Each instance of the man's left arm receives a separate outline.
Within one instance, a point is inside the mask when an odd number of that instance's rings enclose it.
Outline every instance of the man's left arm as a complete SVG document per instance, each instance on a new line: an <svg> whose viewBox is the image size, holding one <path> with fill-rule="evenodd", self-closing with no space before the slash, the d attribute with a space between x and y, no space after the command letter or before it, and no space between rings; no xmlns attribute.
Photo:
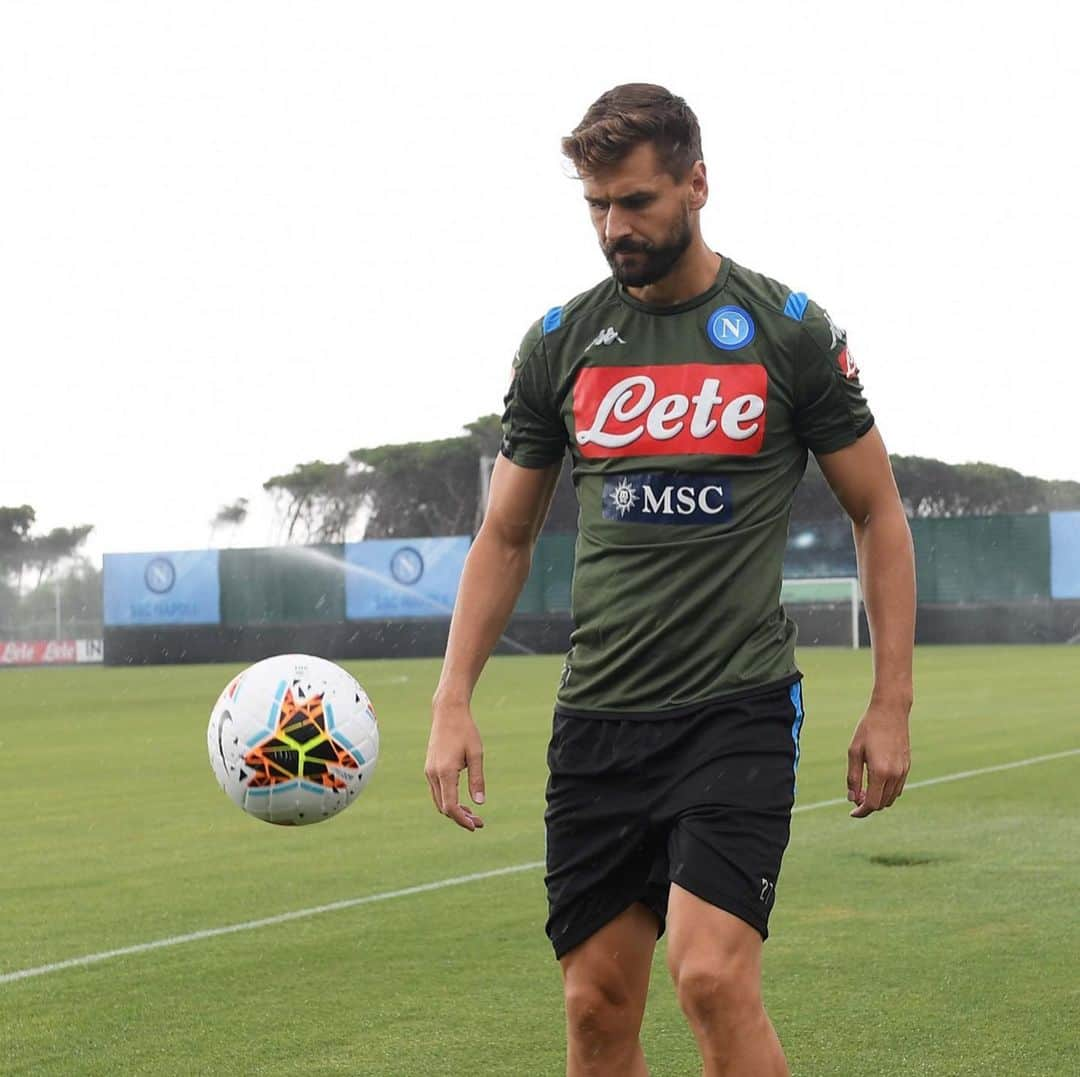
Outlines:
<svg viewBox="0 0 1080 1077"><path fill-rule="evenodd" d="M855 804L850 816L860 819L889 806L901 795L910 765L908 718L913 699L912 666L916 594L913 545L909 525L898 493L886 449L875 426L847 448L816 456L823 474L852 522L863 600L869 624L873 661L874 684L869 703L855 730L848 752L847 798Z"/></svg>

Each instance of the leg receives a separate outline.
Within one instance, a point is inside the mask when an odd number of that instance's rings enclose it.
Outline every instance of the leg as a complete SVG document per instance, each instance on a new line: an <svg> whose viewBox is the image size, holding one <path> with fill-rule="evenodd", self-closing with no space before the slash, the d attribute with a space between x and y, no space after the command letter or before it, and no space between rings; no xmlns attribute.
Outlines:
<svg viewBox="0 0 1080 1077"><path fill-rule="evenodd" d="M652 959L656 942L658 919L645 905L635 903L561 958L567 1019L567 1077L649 1077L638 1036L645 1007Z"/></svg>
<svg viewBox="0 0 1080 1077"><path fill-rule="evenodd" d="M764 1008L761 993L761 958L763 942L761 934L746 922L706 902L674 883L670 892L668 908L668 961L680 1003L698 1042L704 1065L704 1077L788 1077L789 1072L780 1043Z"/></svg>

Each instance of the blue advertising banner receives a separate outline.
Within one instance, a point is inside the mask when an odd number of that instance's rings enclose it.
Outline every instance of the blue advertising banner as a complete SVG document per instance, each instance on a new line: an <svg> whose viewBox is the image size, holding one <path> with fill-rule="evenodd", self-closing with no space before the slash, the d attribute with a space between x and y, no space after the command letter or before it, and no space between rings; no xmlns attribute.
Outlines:
<svg viewBox="0 0 1080 1077"><path fill-rule="evenodd" d="M104 554L104 624L110 626L220 624L220 600L217 550Z"/></svg>
<svg viewBox="0 0 1080 1077"><path fill-rule="evenodd" d="M441 538L369 540L345 545L346 615L349 620L392 619L406 617L449 617L452 611L465 558L471 543L469 536Z"/></svg>
<svg viewBox="0 0 1080 1077"><path fill-rule="evenodd" d="M1080 599L1080 511L1068 512L1054 512L1050 514L1051 570L1051 596L1056 599Z"/></svg>

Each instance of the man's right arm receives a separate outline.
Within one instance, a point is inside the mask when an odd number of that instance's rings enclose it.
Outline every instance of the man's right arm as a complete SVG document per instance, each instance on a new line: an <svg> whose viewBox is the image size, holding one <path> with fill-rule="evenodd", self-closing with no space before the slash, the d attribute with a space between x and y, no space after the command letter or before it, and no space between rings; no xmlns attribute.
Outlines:
<svg viewBox="0 0 1080 1077"><path fill-rule="evenodd" d="M475 804L484 803L482 740L471 713L470 699L483 667L503 632L529 574L533 548L549 508L562 462L542 468L521 467L500 455L494 467L485 519L466 559L455 604L443 668L432 706L432 722L425 772L437 809L471 832L484 824L459 798L459 773L468 769L470 794Z"/></svg>

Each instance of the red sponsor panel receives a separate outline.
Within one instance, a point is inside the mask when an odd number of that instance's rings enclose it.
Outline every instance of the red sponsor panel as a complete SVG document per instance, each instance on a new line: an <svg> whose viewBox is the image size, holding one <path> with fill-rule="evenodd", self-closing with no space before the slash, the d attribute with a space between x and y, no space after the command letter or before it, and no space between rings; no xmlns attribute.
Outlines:
<svg viewBox="0 0 1080 1077"><path fill-rule="evenodd" d="M855 378L859 375L859 370L854 357L846 346L845 346L837 356L837 360L839 367L845 378L850 380Z"/></svg>
<svg viewBox="0 0 1080 1077"><path fill-rule="evenodd" d="M0 643L0 665L30 665L75 663L77 659L77 645L75 640L54 640L52 641L11 641Z"/></svg>
<svg viewBox="0 0 1080 1077"><path fill-rule="evenodd" d="M574 415L577 446L584 457L663 456L695 454L732 455L754 455L761 450L764 438L768 378L764 367L758 364L689 364L603 367L587 367L580 371L574 386Z"/></svg>

